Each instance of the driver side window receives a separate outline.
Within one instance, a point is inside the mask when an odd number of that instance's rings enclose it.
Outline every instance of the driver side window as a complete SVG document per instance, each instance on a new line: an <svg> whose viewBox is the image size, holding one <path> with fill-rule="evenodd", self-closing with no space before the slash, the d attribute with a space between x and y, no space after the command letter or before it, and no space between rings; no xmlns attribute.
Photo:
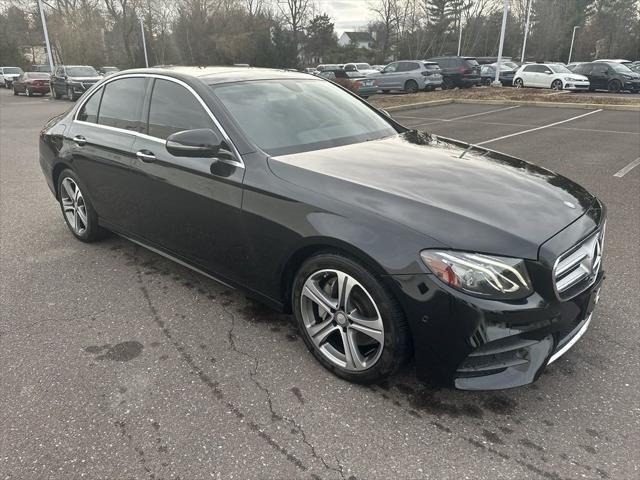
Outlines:
<svg viewBox="0 0 640 480"><path fill-rule="evenodd" d="M386 67L385 67L383 71L386 73L391 73L396 72L398 68L398 64L397 63L393 63L391 64L390 64Z"/></svg>

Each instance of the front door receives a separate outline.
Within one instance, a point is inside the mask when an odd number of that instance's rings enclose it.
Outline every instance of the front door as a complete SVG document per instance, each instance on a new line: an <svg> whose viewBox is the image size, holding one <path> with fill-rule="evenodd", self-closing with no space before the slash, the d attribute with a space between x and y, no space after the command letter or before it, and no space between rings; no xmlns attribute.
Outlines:
<svg viewBox="0 0 640 480"><path fill-rule="evenodd" d="M242 237L239 230L244 170L240 159L228 157L224 159L178 157L168 153L165 145L167 137L175 132L193 129L210 128L222 136L211 117L194 92L180 82L157 78L154 82L148 108L148 133L135 139L133 148L134 156L132 174L137 206L131 220L134 233L148 244L157 246L180 258L194 263L222 277L233 280L237 269L237 255Z"/></svg>

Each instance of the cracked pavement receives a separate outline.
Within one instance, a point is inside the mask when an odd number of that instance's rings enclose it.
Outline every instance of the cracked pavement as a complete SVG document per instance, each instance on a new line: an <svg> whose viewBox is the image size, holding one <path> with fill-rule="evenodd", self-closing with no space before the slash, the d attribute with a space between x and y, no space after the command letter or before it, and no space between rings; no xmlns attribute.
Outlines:
<svg viewBox="0 0 640 480"><path fill-rule="evenodd" d="M387 383L368 387L346 384L321 368L305 348L291 317L276 313L223 286L114 235L100 243L85 245L71 238L37 164L37 133L47 118L71 105L65 101L10 96L10 91L0 89L0 479L230 479L234 478L377 479L575 479L639 478L639 461L629 453L640 450L639 313L640 168L617 182L597 169L598 135L575 132L570 140L577 148L555 163L549 154L539 162L572 177L604 198L610 212L605 260L609 276L592 328L571 352L551 366L535 385L510 391L477 393L451 391L416 382L411 364ZM613 162L639 149L640 117L622 122L632 134L606 145ZM495 147L534 161L540 138L520 138ZM482 123L449 122L433 126L441 134L467 131L481 139ZM482 106L456 105L428 110L436 118L454 118L481 110ZM562 109L527 112L526 124L557 121ZM506 117L488 125L484 139L497 137L499 123L516 123Z"/></svg>

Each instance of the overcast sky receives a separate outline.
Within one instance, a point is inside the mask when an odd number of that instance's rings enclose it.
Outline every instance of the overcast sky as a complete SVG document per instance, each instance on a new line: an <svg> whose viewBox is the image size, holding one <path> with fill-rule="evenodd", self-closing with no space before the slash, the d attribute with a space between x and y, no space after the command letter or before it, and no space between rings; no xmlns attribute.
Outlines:
<svg viewBox="0 0 640 480"><path fill-rule="evenodd" d="M338 35L345 31L352 31L359 27L363 27L367 25L369 20L372 16L366 0L318 0L320 12L326 12L331 17L335 24L335 30Z"/></svg>

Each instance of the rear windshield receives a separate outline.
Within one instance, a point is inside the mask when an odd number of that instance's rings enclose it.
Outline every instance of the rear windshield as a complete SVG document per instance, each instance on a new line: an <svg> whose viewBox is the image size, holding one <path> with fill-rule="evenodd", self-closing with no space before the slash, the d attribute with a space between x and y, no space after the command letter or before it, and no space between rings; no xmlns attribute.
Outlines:
<svg viewBox="0 0 640 480"><path fill-rule="evenodd" d="M283 155L327 148L385 138L397 134L396 130L380 115L356 98L331 83L321 80L280 79L240 82L212 86L214 92L249 139L269 155Z"/></svg>

